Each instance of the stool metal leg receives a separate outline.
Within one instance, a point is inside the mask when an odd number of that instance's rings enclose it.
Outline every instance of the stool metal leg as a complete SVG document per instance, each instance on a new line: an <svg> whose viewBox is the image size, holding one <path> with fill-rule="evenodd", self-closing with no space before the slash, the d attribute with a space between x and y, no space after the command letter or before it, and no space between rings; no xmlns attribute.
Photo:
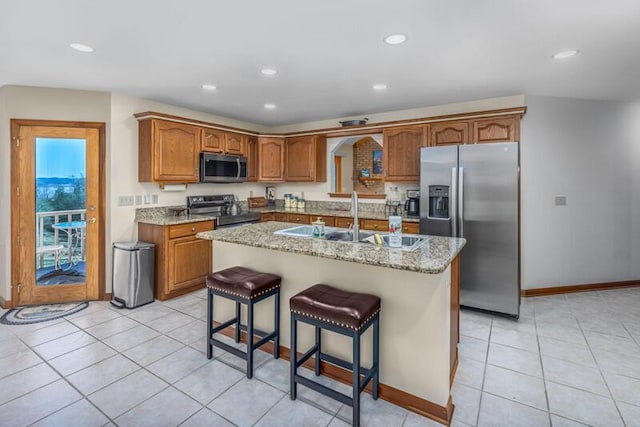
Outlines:
<svg viewBox="0 0 640 427"><path fill-rule="evenodd" d="M360 332L353 332L353 357L352 390L353 412L352 418L353 422L352 425L355 427L359 427L360 411Z"/></svg>
<svg viewBox="0 0 640 427"><path fill-rule="evenodd" d="M315 338L317 349L315 356L315 375L318 376L320 375L321 361L321 328L317 326L315 328Z"/></svg>
<svg viewBox="0 0 640 427"><path fill-rule="evenodd" d="M275 359L278 359L280 354L279 347L280 339L280 290L278 290L275 295L274 320L275 337L274 338L274 352L273 354Z"/></svg>
<svg viewBox="0 0 640 427"><path fill-rule="evenodd" d="M206 341L207 349L207 358L212 360L213 352L213 344L211 343L213 324L213 294L209 289L207 292L207 343Z"/></svg>
<svg viewBox="0 0 640 427"><path fill-rule="evenodd" d="M254 309L252 300L247 305L247 310L248 314L247 319L247 378L251 379L253 375L253 354L254 323L253 314Z"/></svg>
<svg viewBox="0 0 640 427"><path fill-rule="evenodd" d="M376 316L373 327L373 363L375 368L375 372L372 379L373 379L372 394L373 399L377 400L379 391L379 316Z"/></svg>
<svg viewBox="0 0 640 427"><path fill-rule="evenodd" d="M235 304L236 317L235 332L235 341L236 343L240 342L241 331L240 327L241 323L241 305L238 301Z"/></svg>
<svg viewBox="0 0 640 427"><path fill-rule="evenodd" d="M297 363L297 322L292 313L291 318L290 347L291 345L290 354L290 399L295 400L297 396L297 384L295 380L296 373L297 371L296 367Z"/></svg>

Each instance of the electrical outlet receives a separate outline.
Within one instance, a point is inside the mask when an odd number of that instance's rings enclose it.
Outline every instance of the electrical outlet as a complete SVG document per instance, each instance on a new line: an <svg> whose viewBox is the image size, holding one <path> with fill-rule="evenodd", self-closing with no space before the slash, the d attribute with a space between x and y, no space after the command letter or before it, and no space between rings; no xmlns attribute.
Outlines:
<svg viewBox="0 0 640 427"><path fill-rule="evenodd" d="M118 206L133 206L134 204L134 197L132 196L119 196L118 199Z"/></svg>
<svg viewBox="0 0 640 427"><path fill-rule="evenodd" d="M567 196L562 195L558 195L554 197L555 205L556 206L567 206Z"/></svg>
<svg viewBox="0 0 640 427"><path fill-rule="evenodd" d="M154 204L157 204L158 202L158 194L153 194L152 197L152 202L150 203Z"/></svg>
<svg viewBox="0 0 640 427"><path fill-rule="evenodd" d="M141 205L142 203L142 196L140 195L136 195L135 198L135 204L137 205Z"/></svg>

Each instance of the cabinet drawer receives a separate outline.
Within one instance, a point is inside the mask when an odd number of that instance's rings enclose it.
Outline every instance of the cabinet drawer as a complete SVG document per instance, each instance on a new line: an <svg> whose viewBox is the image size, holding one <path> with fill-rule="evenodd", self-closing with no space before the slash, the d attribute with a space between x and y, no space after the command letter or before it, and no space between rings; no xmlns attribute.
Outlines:
<svg viewBox="0 0 640 427"><path fill-rule="evenodd" d="M326 216L310 215L311 221L312 223L318 219L319 218L324 222L326 227L332 227L336 225L336 218L333 216Z"/></svg>
<svg viewBox="0 0 640 427"><path fill-rule="evenodd" d="M371 230L383 232L388 232L388 221L380 220L362 219L360 225L361 229L366 230Z"/></svg>
<svg viewBox="0 0 640 427"><path fill-rule="evenodd" d="M419 228L419 223L403 223L402 227L402 231L403 233L414 234L419 234L420 226Z"/></svg>
<svg viewBox="0 0 640 427"><path fill-rule="evenodd" d="M304 224L310 224L310 217L309 215L301 214L297 214L287 213L286 216L287 222L297 223Z"/></svg>
<svg viewBox="0 0 640 427"><path fill-rule="evenodd" d="M266 213L261 214L261 222L272 221L276 220L275 219L275 214L271 213Z"/></svg>
<svg viewBox="0 0 640 427"><path fill-rule="evenodd" d="M348 228L353 225L353 218L347 217L335 217L335 226L341 228Z"/></svg>
<svg viewBox="0 0 640 427"><path fill-rule="evenodd" d="M173 225L169 226L169 239L188 236L192 236L200 232L213 230L213 220L198 222Z"/></svg>
<svg viewBox="0 0 640 427"><path fill-rule="evenodd" d="M277 221L282 222L286 222L287 220L287 215L283 213L275 213L274 216L274 220Z"/></svg>

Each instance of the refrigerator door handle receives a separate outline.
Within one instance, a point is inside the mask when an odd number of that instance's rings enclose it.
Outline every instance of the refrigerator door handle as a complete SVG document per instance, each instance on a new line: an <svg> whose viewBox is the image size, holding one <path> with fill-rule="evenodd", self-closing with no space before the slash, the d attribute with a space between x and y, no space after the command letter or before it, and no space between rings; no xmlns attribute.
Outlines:
<svg viewBox="0 0 640 427"><path fill-rule="evenodd" d="M459 220L458 231L459 229L459 237L464 237L464 168L460 166L458 173L458 200L457 205L458 203L458 214L457 216Z"/></svg>
<svg viewBox="0 0 640 427"><path fill-rule="evenodd" d="M457 198L457 187L456 183L458 172L457 167L453 167L451 171L450 199L450 204L449 208L451 225L451 237L458 237L458 229Z"/></svg>

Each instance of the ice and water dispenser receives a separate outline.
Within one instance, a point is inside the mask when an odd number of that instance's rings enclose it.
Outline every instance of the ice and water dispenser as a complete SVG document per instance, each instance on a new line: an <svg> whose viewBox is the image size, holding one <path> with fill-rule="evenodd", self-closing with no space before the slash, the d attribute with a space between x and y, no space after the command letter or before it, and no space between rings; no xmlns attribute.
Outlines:
<svg viewBox="0 0 640 427"><path fill-rule="evenodd" d="M449 186L431 185L429 187L428 212L428 218L433 219L450 219L449 206Z"/></svg>

